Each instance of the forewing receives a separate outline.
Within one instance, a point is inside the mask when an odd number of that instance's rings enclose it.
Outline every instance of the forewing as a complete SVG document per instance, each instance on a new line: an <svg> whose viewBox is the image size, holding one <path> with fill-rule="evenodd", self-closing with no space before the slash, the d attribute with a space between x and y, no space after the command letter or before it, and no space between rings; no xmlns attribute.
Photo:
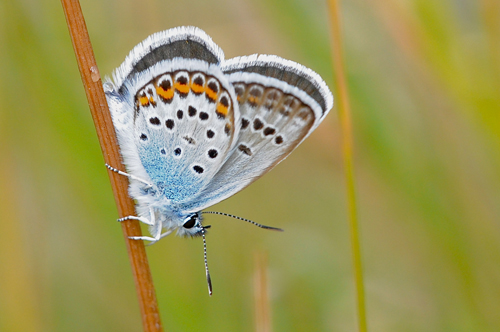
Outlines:
<svg viewBox="0 0 500 332"><path fill-rule="evenodd" d="M240 131L236 143L230 152L228 159L196 200L197 204L185 208L196 210L205 208L232 195L246 187L287 157L322 121L333 105L333 97L323 80L313 71L293 62L274 56L253 56L230 59L223 65L223 69L235 89L239 105L241 117L238 124Z"/></svg>
<svg viewBox="0 0 500 332"><path fill-rule="evenodd" d="M219 64L223 57L222 53L206 34L196 28L180 28L153 35L136 47L114 75L115 85L108 86L106 90L123 157L128 170L135 175L152 182L160 193L174 204L190 202L211 180L229 155L239 131L235 124L239 122L239 112L233 88L221 70Z"/></svg>

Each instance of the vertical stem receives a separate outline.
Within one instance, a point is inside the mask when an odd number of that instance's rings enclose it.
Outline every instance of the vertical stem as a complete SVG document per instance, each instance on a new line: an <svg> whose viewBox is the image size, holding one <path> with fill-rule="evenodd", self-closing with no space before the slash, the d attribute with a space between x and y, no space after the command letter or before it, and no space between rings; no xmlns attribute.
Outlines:
<svg viewBox="0 0 500 332"><path fill-rule="evenodd" d="M61 0L83 83L105 162L117 168L124 169L122 164L114 130L98 69L94 56L90 40L80 5L78 0ZM150 332L155 331L162 331L162 327L153 283L143 242L129 239L129 236L136 236L141 234L140 226L138 221L132 220L121 223L137 291L142 318L144 331ZM126 178L110 171L110 179L115 199L120 217L134 214L134 203L128 195L128 182Z"/></svg>
<svg viewBox="0 0 500 332"><path fill-rule="evenodd" d="M353 144L351 115L344 63L342 47L341 28L338 0L329 0L333 63L334 67L335 83L337 90L337 104L342 133L342 144L345 172L348 209L348 214L350 227L352 254L357 300L358 326L360 332L367 332L365 301L362 266L360 245L357 216L353 163Z"/></svg>
<svg viewBox="0 0 500 332"><path fill-rule="evenodd" d="M269 302L267 270L267 256L261 252L256 252L254 256L255 258L254 290L255 308L255 331L260 332L272 332L271 323L271 312Z"/></svg>

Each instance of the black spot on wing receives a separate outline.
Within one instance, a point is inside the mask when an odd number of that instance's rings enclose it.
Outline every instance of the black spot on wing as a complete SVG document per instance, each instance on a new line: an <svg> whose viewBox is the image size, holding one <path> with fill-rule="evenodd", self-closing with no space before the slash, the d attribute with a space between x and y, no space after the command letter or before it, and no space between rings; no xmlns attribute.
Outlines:
<svg viewBox="0 0 500 332"><path fill-rule="evenodd" d="M200 165L197 165L193 166L193 169L196 173L201 174L205 171L204 170L203 167L199 166Z"/></svg>
<svg viewBox="0 0 500 332"><path fill-rule="evenodd" d="M243 144L241 144L238 146L238 150L247 155L250 156L253 154L250 148Z"/></svg>

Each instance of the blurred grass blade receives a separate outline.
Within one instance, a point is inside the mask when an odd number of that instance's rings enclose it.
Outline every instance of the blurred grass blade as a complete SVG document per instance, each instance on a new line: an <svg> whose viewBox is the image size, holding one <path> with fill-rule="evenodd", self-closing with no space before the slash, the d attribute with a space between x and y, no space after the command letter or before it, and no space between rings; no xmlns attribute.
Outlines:
<svg viewBox="0 0 500 332"><path fill-rule="evenodd" d="M124 169L122 164L110 115L89 37L80 5L78 0L61 0L82 79L104 158L105 162L118 168ZM162 331L162 327L153 283L143 242L129 239L129 236L136 236L141 234L139 221L128 221L121 223L132 268L141 311L144 331ZM110 171L110 178L120 217L134 215L134 203L128 195L128 182L126 178Z"/></svg>
<svg viewBox="0 0 500 332"><path fill-rule="evenodd" d="M352 126L347 84L345 75L345 71L342 48L341 29L339 9L339 5L337 0L329 0L331 34L332 42L332 52L336 92L337 105L342 133L342 144L345 172L349 222L350 226L352 253L356 291L357 295L358 326L360 332L366 332L367 330L364 290L361 256L357 216L355 186L354 179Z"/></svg>
<svg viewBox="0 0 500 332"><path fill-rule="evenodd" d="M272 332L271 319L271 312L269 302L267 270L267 255L259 251L254 254L255 260L254 289L255 311L255 331L260 332Z"/></svg>

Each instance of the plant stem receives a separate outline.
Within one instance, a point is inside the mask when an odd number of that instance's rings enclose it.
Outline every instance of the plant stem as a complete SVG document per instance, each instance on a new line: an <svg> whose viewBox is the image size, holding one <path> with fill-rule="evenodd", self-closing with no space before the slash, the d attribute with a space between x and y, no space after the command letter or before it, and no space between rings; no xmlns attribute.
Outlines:
<svg viewBox="0 0 500 332"><path fill-rule="evenodd" d="M102 84L81 8L78 0L61 0L83 83L105 162L119 169L124 169L121 160L113 125L103 89ZM134 278L140 306L144 331L150 332L155 331L163 331L162 327L153 283L143 242L129 239L129 236L136 236L141 235L140 223L134 219L121 223ZM110 171L109 175L115 199L120 217L134 215L134 203L128 194L128 182L126 178Z"/></svg>
<svg viewBox="0 0 500 332"><path fill-rule="evenodd" d="M267 255L260 251L256 251L254 255L255 266L254 279L254 289L255 311L255 332L272 332L271 313L269 295L269 291L267 271Z"/></svg>
<svg viewBox="0 0 500 332"><path fill-rule="evenodd" d="M334 69L335 82L337 93L337 104L342 134L342 144L345 172L349 223L350 227L352 256L357 297L358 327L360 332L367 332L367 327L364 288L360 245L357 216L356 199L354 177L352 124L348 90L345 74L345 69L343 57L340 18L338 0L329 0L332 44L332 54Z"/></svg>

